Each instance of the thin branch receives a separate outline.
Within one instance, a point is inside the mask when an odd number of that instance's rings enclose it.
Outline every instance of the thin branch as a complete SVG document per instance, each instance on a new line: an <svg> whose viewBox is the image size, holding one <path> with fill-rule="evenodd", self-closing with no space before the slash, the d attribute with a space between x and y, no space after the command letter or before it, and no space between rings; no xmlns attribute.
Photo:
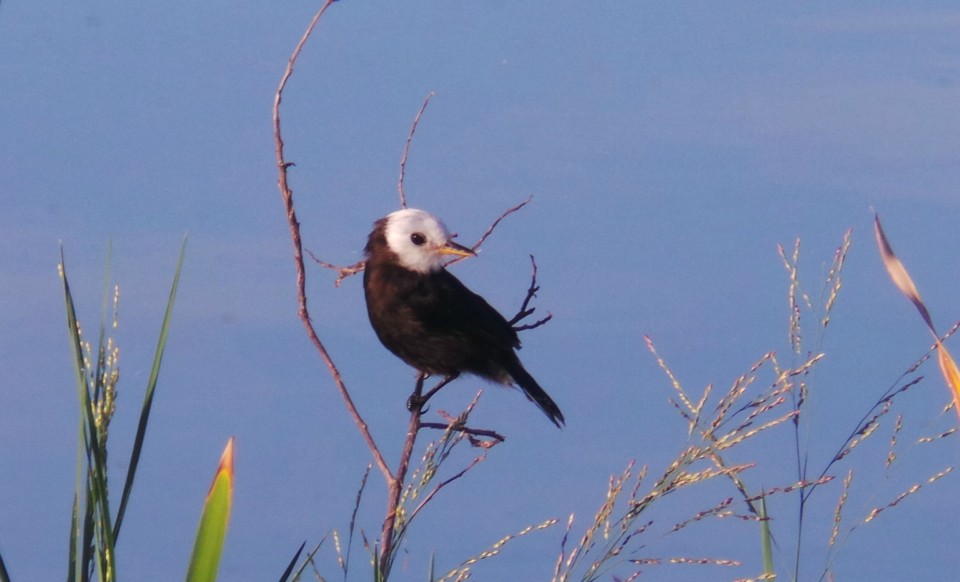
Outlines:
<svg viewBox="0 0 960 582"><path fill-rule="evenodd" d="M404 188L405 170L409 152L413 138L420 120L430 100L436 93L430 92L425 98L413 122L407 137L400 164L400 169L398 183L398 189L401 208L407 208L406 198Z"/></svg>
<svg viewBox="0 0 960 582"><path fill-rule="evenodd" d="M423 402L421 395L427 375L421 372L418 376L413 393L408 401L411 414L407 433L396 473L388 479L388 504L384 522L381 531L379 568L382 579L386 579L392 562L392 555L396 552L393 547L394 533L397 523L397 515L404 482L409 467L409 463L420 426Z"/></svg>
<svg viewBox="0 0 960 582"><path fill-rule="evenodd" d="M469 248L474 251L478 250L502 220L511 214L521 209L525 206L533 199L530 195L527 199L503 212L487 229L476 243ZM468 257L458 257L445 264L445 266L449 266L467 258Z"/></svg>
<svg viewBox="0 0 960 582"><path fill-rule="evenodd" d="M552 314L548 314L547 316L537 321L532 324L527 324L519 326L515 326L513 329L518 332L523 331L534 329L543 325L550 321L552 318Z"/></svg>
<svg viewBox="0 0 960 582"><path fill-rule="evenodd" d="M329 263L318 258L313 252L308 249L307 252L310 256L312 260L324 268L337 271L338 275L335 281L335 287L340 287L341 283L348 277L364 271L365 267L365 259L348 266L340 266Z"/></svg>
<svg viewBox="0 0 960 582"><path fill-rule="evenodd" d="M493 430L485 429L476 429L465 426L460 426L455 428L455 430L464 434L469 438L472 445L476 447L485 448L490 448L495 445L505 441L505 437ZM433 422L421 422L420 428L428 428L442 430L448 430L449 424ZM480 441L479 438L488 438L492 441Z"/></svg>
<svg viewBox="0 0 960 582"><path fill-rule="evenodd" d="M293 71L294 64L319 20L326 10L335 0L326 0L314 16L290 57L276 92L273 108L273 121L277 168L279 173L278 185L285 208L294 251L294 259L297 273L298 313L308 336L324 362L348 410L372 454L376 463L388 483L392 480L393 476L373 438L366 423L360 415L347 390L339 371L318 335L311 321L307 305L305 274L300 226L294 209L293 193L288 184L287 171L292 164L284 158L284 144L281 131L280 112L283 91Z"/></svg>

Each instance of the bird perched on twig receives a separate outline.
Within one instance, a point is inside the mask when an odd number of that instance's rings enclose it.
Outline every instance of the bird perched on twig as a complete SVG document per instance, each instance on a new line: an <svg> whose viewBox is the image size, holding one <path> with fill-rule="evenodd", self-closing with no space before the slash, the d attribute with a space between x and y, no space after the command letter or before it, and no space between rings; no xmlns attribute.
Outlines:
<svg viewBox="0 0 960 582"><path fill-rule="evenodd" d="M514 350L521 346L517 334L509 322L484 299L471 291L444 267L444 261L451 256L475 256L472 250L453 242L444 224L428 212L415 209L403 209L377 221L365 249L364 290L370 322L382 344L409 365L426 374L455 377L462 373L469 373L504 384L516 383L558 428L566 421L557 405L524 368Z"/></svg>

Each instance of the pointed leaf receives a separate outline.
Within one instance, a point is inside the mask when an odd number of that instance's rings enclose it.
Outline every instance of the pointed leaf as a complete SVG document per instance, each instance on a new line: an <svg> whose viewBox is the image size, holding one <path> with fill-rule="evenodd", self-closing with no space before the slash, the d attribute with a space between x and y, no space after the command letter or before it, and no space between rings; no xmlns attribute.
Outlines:
<svg viewBox="0 0 960 582"><path fill-rule="evenodd" d="M303 551L305 547L306 541L304 541L299 548L289 563L285 570L282 574L278 582L287 582L294 569L295 568L300 556Z"/></svg>
<svg viewBox="0 0 960 582"><path fill-rule="evenodd" d="M879 221L879 216L875 214L875 232L878 245L884 264L891 278L900 291L916 306L934 338L938 354L938 359L941 371L948 386L951 390L958 415L960 415L960 373L954 360L940 339L928 310L920 297L919 292L903 265L893 251Z"/></svg>
<svg viewBox="0 0 960 582"><path fill-rule="evenodd" d="M953 394L955 407L960 416L960 386L960 371L952 357L942 342L937 340L938 359L942 373L947 383Z"/></svg>
<svg viewBox="0 0 960 582"><path fill-rule="evenodd" d="M186 235L183 240L160 332L141 410L137 431L132 449L126 477L115 522L114 535L118 536L132 489L146 434L146 431L165 347L175 299L178 288L187 242Z"/></svg>
<svg viewBox="0 0 960 582"><path fill-rule="evenodd" d="M87 498L86 515L91 516L96 508L100 539L96 549L101 576L111 580L115 579L114 562L114 536L107 495L107 480L106 453L99 440L87 376L87 368L75 307L67 277L64 253L61 245L59 269L63 285L68 331L71 349L71 361L78 389L80 412L78 444L76 499ZM75 567L83 571L77 573L82 577L90 560L89 547L85 542L80 562L74 562ZM84 456L88 464L85 470L83 464ZM92 523L88 517L85 528Z"/></svg>
<svg viewBox="0 0 960 582"><path fill-rule="evenodd" d="M772 533L770 529L769 520L766 508L765 494L762 490L759 505L759 513L761 529L761 546L764 574L767 578L772 580L776 578L773 559L772 548Z"/></svg>
<svg viewBox="0 0 960 582"><path fill-rule="evenodd" d="M880 224L879 216L875 214L875 233L882 260L891 278L900 291L915 305L927 325L933 333L937 335L930 315L920 296L919 292L901 261L896 257Z"/></svg>
<svg viewBox="0 0 960 582"><path fill-rule="evenodd" d="M10 582L10 578L2 558L2 555L0 555L0 582Z"/></svg>
<svg viewBox="0 0 960 582"><path fill-rule="evenodd" d="M230 437L221 458L219 466L205 502L199 525L192 556L186 578L187 582L213 582L216 577L228 525L232 502L234 473L233 468L233 458L234 438Z"/></svg>

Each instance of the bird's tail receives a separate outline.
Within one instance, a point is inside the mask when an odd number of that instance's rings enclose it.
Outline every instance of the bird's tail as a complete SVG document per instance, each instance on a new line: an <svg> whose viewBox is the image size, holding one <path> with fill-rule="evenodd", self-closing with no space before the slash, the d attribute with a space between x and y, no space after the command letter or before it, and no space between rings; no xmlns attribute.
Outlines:
<svg viewBox="0 0 960 582"><path fill-rule="evenodd" d="M530 401L535 403L558 428L562 428L565 422L564 416L558 406L553 400L540 386L536 381L523 367L518 359L516 362L511 364L507 371L516 383L523 391Z"/></svg>

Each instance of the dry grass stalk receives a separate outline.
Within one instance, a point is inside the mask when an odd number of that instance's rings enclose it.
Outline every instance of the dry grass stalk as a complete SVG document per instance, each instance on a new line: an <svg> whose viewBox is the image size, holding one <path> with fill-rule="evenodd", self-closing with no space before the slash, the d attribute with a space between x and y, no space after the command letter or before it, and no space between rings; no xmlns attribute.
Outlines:
<svg viewBox="0 0 960 582"><path fill-rule="evenodd" d="M894 425L894 429L891 435L888 454L885 463L885 468L889 470L896 459L896 450L897 438L903 427L903 415L898 413Z"/></svg>
<svg viewBox="0 0 960 582"><path fill-rule="evenodd" d="M471 574L471 566L483 560L498 555L506 544L516 539L527 535L531 533L549 528L556 524L560 520L554 519L549 519L539 524L529 526L513 534L508 535L495 542L491 547L479 554L466 560L442 577L436 582L453 582L466 580L470 578Z"/></svg>
<svg viewBox="0 0 960 582"><path fill-rule="evenodd" d="M790 283L788 290L788 300L790 308L789 340L794 353L799 354L802 348L802 339L800 322L801 312L797 297L799 293L809 305L809 298L800 291L799 283L798 270L800 243L800 239L796 238L794 245L792 257L787 257L784 247L778 243L777 250L789 275Z"/></svg>
<svg viewBox="0 0 960 582"><path fill-rule="evenodd" d="M851 468L844 479L839 499L834 512L834 517L832 531L828 543L828 547L834 547L840 531L840 526L842 519L842 512L848 498L850 488L853 478L853 471Z"/></svg>
<svg viewBox="0 0 960 582"><path fill-rule="evenodd" d="M666 561L673 564L685 564L708 565L731 566L742 566L741 562L734 560L707 558L674 557L676 558L670 558Z"/></svg>
<svg viewBox="0 0 960 582"><path fill-rule="evenodd" d="M916 442L917 444L934 442L943 438L948 437L952 435L958 431L958 427L954 427L937 435L930 437L923 437L919 438Z"/></svg>
<svg viewBox="0 0 960 582"><path fill-rule="evenodd" d="M869 523L883 512L896 506L908 497L916 493L926 485L929 485L946 476L954 470L953 466L949 466L929 478L923 483L916 483L901 493L886 505L872 509L862 523Z"/></svg>
<svg viewBox="0 0 960 582"><path fill-rule="evenodd" d="M687 419L691 420L698 415L698 407L692 404L681 384L667 364L658 354L651 338L645 335L644 340L650 353L654 356L658 365L667 376L672 386L683 404L686 408L685 412L681 411ZM707 386L707 392L711 387Z"/></svg>
<svg viewBox="0 0 960 582"><path fill-rule="evenodd" d="M777 364L773 353L766 353L744 374L734 380L730 388L707 413L712 384L696 399L690 396L665 361L657 352L652 340L645 336L648 348L667 377L677 397L672 403L688 424L688 432L697 439L683 449L645 493L641 494L639 480L628 494L626 484L632 477L633 463L629 464L623 473L610 477L605 499L576 545L568 550L566 543L573 525L570 520L554 570L554 581L561 582L575 577L581 580L596 580L623 564L636 566L669 563L732 565L735 561L686 557L662 561L650 558L638 559L634 554L645 546L636 538L654 525L654 520L638 521L657 500L692 485L724 476L734 482L753 515L738 515L733 508L736 501L732 498L724 499L714 507L697 513L660 535L669 535L707 518L737 517L743 519L757 519L752 504L758 497L749 495L740 475L752 467L752 463L728 463L724 456L737 446L794 418L798 411L782 409L787 402L785 395L794 387L792 378L805 373L820 359L820 355L813 356L796 369L784 370ZM765 367L773 372L774 380L764 388L754 390ZM774 492L791 491L811 483L797 483ZM630 577L637 577L640 571L632 571ZM701 463L709 463L709 467L696 467Z"/></svg>
<svg viewBox="0 0 960 582"><path fill-rule="evenodd" d="M842 287L842 282L841 273L852 242L852 230L848 229L845 233L840 247L836 250L833 263L825 279L825 288L829 290L825 306L825 312L821 320L821 327L826 328L830 321L830 315Z"/></svg>

